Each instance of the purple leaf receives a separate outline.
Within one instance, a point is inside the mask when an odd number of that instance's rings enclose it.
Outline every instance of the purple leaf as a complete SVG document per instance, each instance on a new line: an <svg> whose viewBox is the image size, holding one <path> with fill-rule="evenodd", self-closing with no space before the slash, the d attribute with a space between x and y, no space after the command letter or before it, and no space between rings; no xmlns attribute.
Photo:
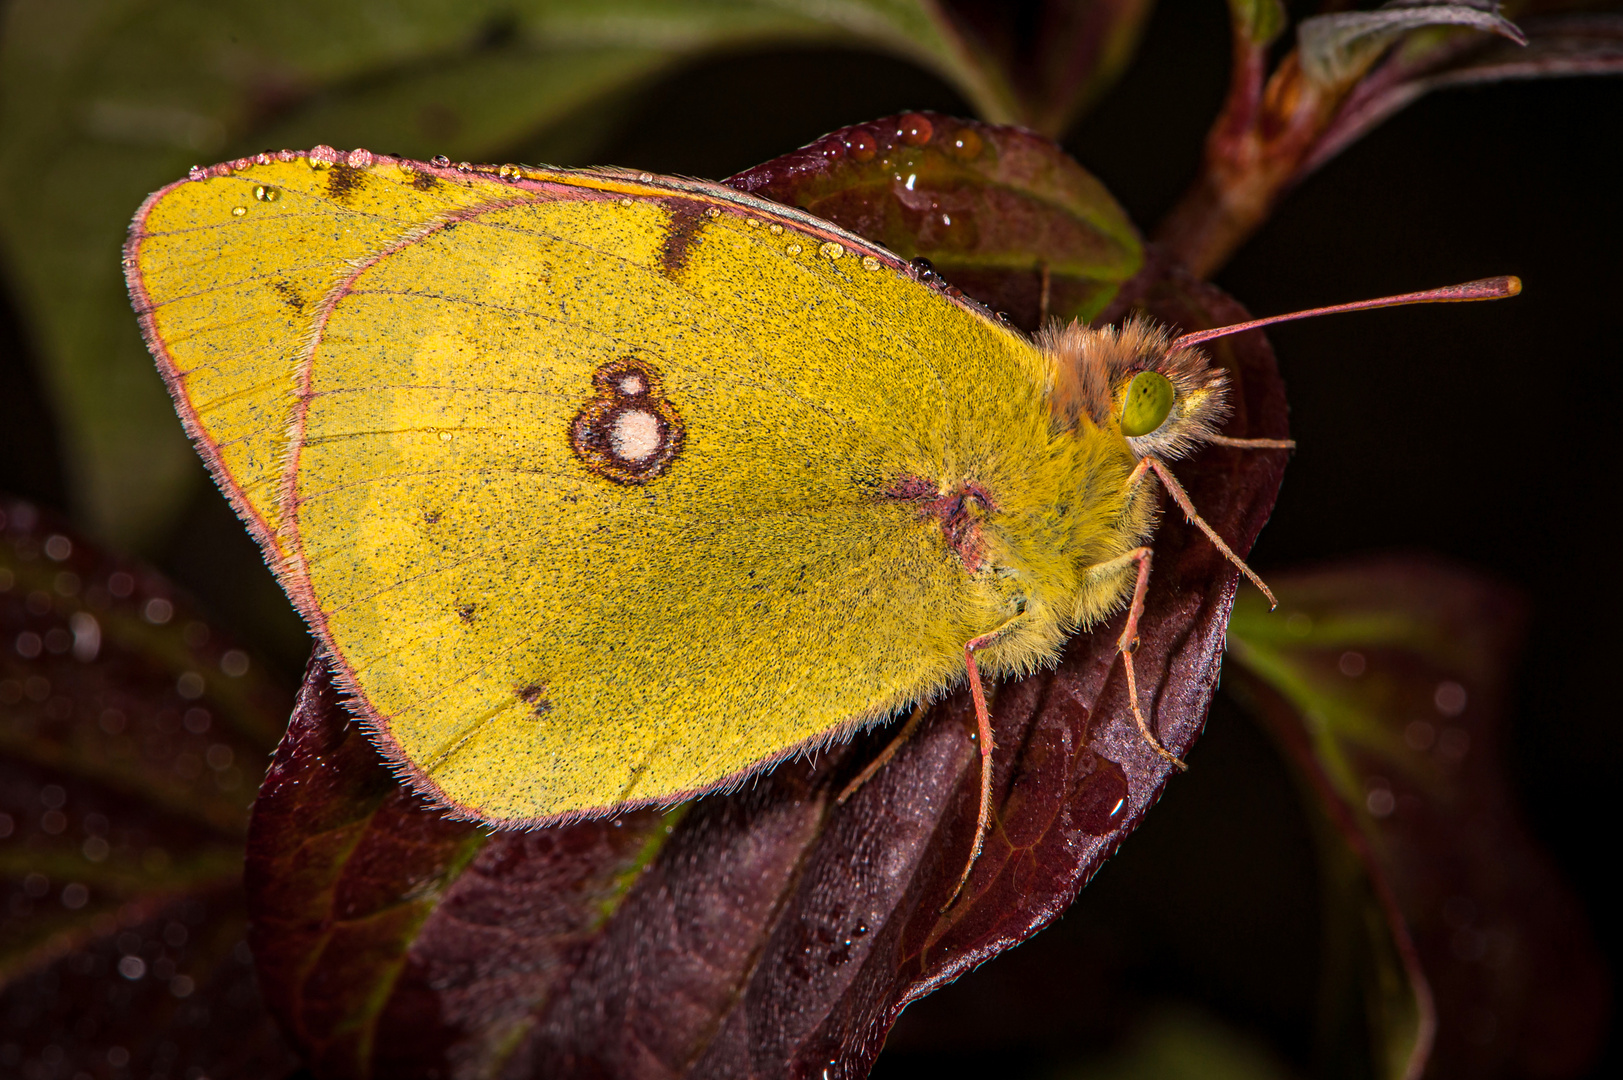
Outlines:
<svg viewBox="0 0 1623 1080"><path fill-rule="evenodd" d="M1058 670L999 687L995 700L997 823L961 901L943 916L972 837L978 776L968 695L960 692L932 709L917 734L843 807L832 797L894 734L881 730L821 758L785 764L733 796L704 798L666 815L650 812L536 832L486 834L427 809L395 782L346 713L321 665L314 665L255 812L248 863L255 946L271 1005L320 1076L698 1077L865 1076L903 1006L1033 933L1058 915L1159 796L1168 768L1136 735L1114 646L1120 620L1073 639ZM1215 681L1236 574L1197 532L1169 516L1155 538L1157 558L1137 662L1155 725L1171 749L1185 751L1198 735ZM1214 449L1178 469L1210 523L1245 551L1272 507L1284 456ZM1217 343L1214 353L1236 381L1236 434L1285 435L1284 401L1265 339L1253 333ZM1178 325L1203 326L1244 318L1243 310L1212 288L1160 267L1132 281L1112 309L1119 316L1131 301Z"/></svg>
<svg viewBox="0 0 1623 1080"><path fill-rule="evenodd" d="M8 901L0 942L1 1073L22 1074L43 1064L63 1076L128 1067L143 1076L182 1062L204 1066L216 1077L273 1075L294 1060L260 1005L244 938L245 912L240 880L247 811L280 726L286 701L241 650L234 648L155 572L102 555L56 520L19 501L0 502L0 846Z"/></svg>
<svg viewBox="0 0 1623 1080"><path fill-rule="evenodd" d="M807 210L881 244L905 258L926 257L957 286L993 308L1008 312L1019 326L1032 331L1046 315L1065 319L1094 317L1144 262L1137 232L1106 189L1053 142L1023 130L925 113L910 113L837 130L796 151L729 178L728 185Z"/></svg>

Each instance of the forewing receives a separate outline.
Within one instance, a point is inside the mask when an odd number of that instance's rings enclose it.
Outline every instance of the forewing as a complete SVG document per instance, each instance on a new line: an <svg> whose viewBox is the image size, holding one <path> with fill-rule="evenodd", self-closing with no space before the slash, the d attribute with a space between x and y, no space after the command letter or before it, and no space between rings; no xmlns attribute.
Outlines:
<svg viewBox="0 0 1623 1080"><path fill-rule="evenodd" d="M714 787L939 687L957 673L962 642L981 630L963 604L969 572L909 503L886 495L903 477L955 475L963 455L1017 476L1047 438L1040 359L1023 339L913 278L895 258L819 221L712 185L601 172L492 176L381 159L313 192L315 231L347 243L351 215L371 248L337 258L346 272L297 282L319 296L280 392L288 408L286 488L271 503L291 588L389 754L443 801L489 821L551 821L630 802L662 802ZM617 475L614 434L655 440L666 459L645 476ZM412 203L418 192L436 199L435 211L385 235L370 208ZM652 418L643 428L616 429L616 408ZM263 182L253 167L220 179L253 187Z"/></svg>
<svg viewBox="0 0 1623 1080"><path fill-rule="evenodd" d="M417 174L400 173L401 183L353 188L372 155L349 158L324 149L310 154L264 154L203 170L152 195L136 215L125 251L126 279L148 343L190 434L214 475L264 548L273 568L281 574L282 560L275 539L281 520L279 499L298 364L318 330L319 313L328 294L352 273L353 263L386 249L443 214L478 204L489 196L467 185L413 183Z"/></svg>

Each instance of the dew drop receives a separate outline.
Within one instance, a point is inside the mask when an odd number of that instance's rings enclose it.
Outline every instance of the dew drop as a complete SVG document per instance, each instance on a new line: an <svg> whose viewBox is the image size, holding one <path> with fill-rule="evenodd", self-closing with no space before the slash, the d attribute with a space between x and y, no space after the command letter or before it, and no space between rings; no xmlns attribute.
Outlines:
<svg viewBox="0 0 1623 1080"><path fill-rule="evenodd" d="M1102 836L1114 831L1125 821L1129 786L1126 776L1120 765L1103 757L1096 759L1094 769L1080 781L1077 791L1070 801L1079 827L1091 835Z"/></svg>
<svg viewBox="0 0 1623 1080"><path fill-rule="evenodd" d="M933 127L930 121L922 115L914 113L903 116L899 123L897 135L903 142L916 146L922 146L930 141L933 134Z"/></svg>
<svg viewBox="0 0 1623 1080"><path fill-rule="evenodd" d="M722 213L720 209L715 207L705 209L705 216L713 220L718 219Z"/></svg>
<svg viewBox="0 0 1623 1080"><path fill-rule="evenodd" d="M771 234L776 235L782 234L784 230L782 226L776 223L773 223L768 225L768 230Z"/></svg>
<svg viewBox="0 0 1623 1080"><path fill-rule="evenodd" d="M451 163L449 157L443 154L434 156L431 160L430 164L438 168L445 168L449 167Z"/></svg>
<svg viewBox="0 0 1623 1080"><path fill-rule="evenodd" d="M624 197L619 200L619 205L622 207L630 207L634 201L628 197Z"/></svg>
<svg viewBox="0 0 1623 1080"><path fill-rule="evenodd" d="M257 200L264 202L274 202L279 198L280 192L277 188L264 185L256 185L253 190L254 195Z"/></svg>
<svg viewBox="0 0 1623 1080"><path fill-rule="evenodd" d="M830 241L821 245L820 252L831 260L839 260L845 253L845 249L838 243Z"/></svg>
<svg viewBox="0 0 1623 1080"><path fill-rule="evenodd" d="M639 180L645 183L652 182L654 178L653 174L647 172L639 173Z"/></svg>
<svg viewBox="0 0 1623 1080"><path fill-rule="evenodd" d="M785 249L788 255L797 255L801 253L803 249L802 245L796 242L790 242Z"/></svg>
<svg viewBox="0 0 1623 1080"><path fill-rule="evenodd" d="M864 269L871 271L880 269L880 261L874 256L869 255L862 258L861 263Z"/></svg>
<svg viewBox="0 0 1623 1080"><path fill-rule="evenodd" d="M516 182L524 177L524 172L522 168L513 164L503 164L498 170L497 176L501 179L508 182Z"/></svg>
<svg viewBox="0 0 1623 1080"><path fill-rule="evenodd" d="M982 139L974 130L966 128L960 130L951 142L951 150L954 156L962 160L970 160L980 155L984 146Z"/></svg>
<svg viewBox="0 0 1623 1080"><path fill-rule="evenodd" d="M858 130L846 136L845 143L847 149L853 159L859 162L866 162L871 160L875 157L878 148L876 139L868 132Z"/></svg>
<svg viewBox="0 0 1623 1080"><path fill-rule="evenodd" d="M371 166L374 160L374 155L368 150L358 148L347 154L347 164L354 168L363 168Z"/></svg>
<svg viewBox="0 0 1623 1080"><path fill-rule="evenodd" d="M246 214L247 210L245 206L232 207L231 214L236 217L240 217Z"/></svg>
<svg viewBox="0 0 1623 1080"><path fill-rule="evenodd" d="M204 168L197 165L192 165L188 171L188 178L194 181L201 180L205 178L207 174Z"/></svg>

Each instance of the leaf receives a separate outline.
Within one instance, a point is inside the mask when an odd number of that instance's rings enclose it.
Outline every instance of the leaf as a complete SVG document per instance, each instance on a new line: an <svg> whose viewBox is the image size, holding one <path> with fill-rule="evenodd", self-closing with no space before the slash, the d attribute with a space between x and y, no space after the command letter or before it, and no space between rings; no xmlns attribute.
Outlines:
<svg viewBox="0 0 1623 1080"><path fill-rule="evenodd" d="M942 3L983 65L1003 73L1016 100L1016 110L1006 116L982 109L983 118L1013 122L1054 139L1061 137L1075 120L1115 84L1133 57L1153 5L1147 0L1091 0L1087 3L1057 0L1017 6L998 0L946 0Z"/></svg>
<svg viewBox="0 0 1623 1080"><path fill-rule="evenodd" d="M1496 34L1522 45L1527 41L1517 26L1498 14L1498 4L1492 0L1479 0L1475 3L1429 3L1424 0L1392 0L1379 9L1366 12L1345 12L1315 16L1304 20L1298 25L1298 49L1302 71L1309 82L1321 86L1343 86L1359 78L1382 52L1405 33L1422 27L1459 26Z"/></svg>
<svg viewBox="0 0 1623 1080"><path fill-rule="evenodd" d="M1250 24L1238 13L1234 19L1236 64L1225 105L1208 136L1201 174L1155 229L1155 240L1202 278L1216 272L1266 219L1279 198L1341 149L1432 87L1449 84L1448 70L1460 66L1459 82L1619 71L1616 25L1601 18L1573 16L1549 31L1551 46L1522 66L1506 60L1507 42L1520 46L1534 39L1503 18L1489 0L1444 4L1399 0L1372 12L1346 12L1312 17L1299 24L1298 45L1264 81L1266 53L1248 37ZM1469 58L1480 51L1496 57L1472 76ZM1479 30L1500 36L1485 39Z"/></svg>
<svg viewBox="0 0 1623 1080"><path fill-rule="evenodd" d="M960 120L934 113L910 113L837 130L794 152L729 178L727 184L806 210L878 242L905 258L924 257L959 287L997 309L1007 311L1018 326L1034 331L1044 316L1088 319L1098 314L1143 262L1142 244L1124 212L1104 187L1055 144L1021 129Z"/></svg>
<svg viewBox="0 0 1623 1080"><path fill-rule="evenodd" d="M0 501L0 866L10 898L0 938L0 1027L8 1033L0 1068L8 1073L35 1059L71 1075L81 1067L97 1074L120 1062L146 1075L176 1058L240 1073L288 1068L289 1053L260 1007L245 944L245 911L240 879L248 806L281 725L285 701L243 652L232 647L155 573L101 554L27 503Z"/></svg>
<svg viewBox="0 0 1623 1080"><path fill-rule="evenodd" d="M1301 166L1301 175L1314 171L1361 136L1433 90L1509 80L1623 74L1623 16L1612 14L1571 14L1525 20L1526 46L1503 40L1484 40L1472 35L1417 38L1392 52L1348 97Z"/></svg>
<svg viewBox="0 0 1623 1080"><path fill-rule="evenodd" d="M121 0L22 0L6 6L0 42L0 247L42 362L42 380L57 417L78 516L98 534L132 546L152 542L172 521L179 503L201 475L135 328L119 272L119 250L131 214L145 195L198 163L277 146L346 142L428 157L486 158L593 111L685 59L722 49L800 42L841 43L903 55L950 81L985 114L1008 120L1024 115L1003 74L981 56L930 0L689 0L680 4L634 0L482 0L459 4L414 0L128 3ZM567 141L550 143L586 157L611 130L601 123L588 135L575 123Z"/></svg>
<svg viewBox="0 0 1623 1080"><path fill-rule="evenodd" d="M1607 981L1579 904L1532 841L1515 808L1501 764L1513 659L1520 642L1521 602L1511 591L1434 560L1386 557L1271 578L1281 604L1272 616L1247 596L1237 602L1228 637L1239 685L1312 786L1335 832L1327 839L1332 889L1377 916L1407 974L1411 989L1366 987L1381 1004L1367 1020L1383 1036L1388 1060L1377 1062L1378 1076L1419 1076L1435 1037L1428 1077L1574 1075L1591 1063L1607 1031ZM1412 1020L1403 1021L1405 992L1413 995Z"/></svg>
<svg viewBox="0 0 1623 1080"><path fill-rule="evenodd" d="M470 825L448 822L397 784L343 709L323 665L314 665L255 812L248 863L255 946L270 1004L320 1076L865 1076L901 1008L1055 919L1158 797L1168 770L1135 733L1115 652L1119 621L1073 639L1058 670L999 687L995 697L997 823L960 903L943 916L973 833L978 780L971 705L961 692L935 707L901 751L842 807L833 796L895 733L881 730L812 762L786 763L733 796L703 798L669 815L646 812L536 832L483 835ZM1216 679L1223 627L1236 584L1234 571L1191 526L1163 523L1137 662L1158 731L1173 750L1185 751L1199 732ZM1178 467L1198 506L1243 552L1269 514L1284 456L1216 449ZM1265 339L1253 334L1216 345L1238 388L1236 433L1284 435L1284 401ZM1119 318L1131 301L1184 326L1243 319L1242 309L1212 289L1161 266L1131 281L1111 311Z"/></svg>

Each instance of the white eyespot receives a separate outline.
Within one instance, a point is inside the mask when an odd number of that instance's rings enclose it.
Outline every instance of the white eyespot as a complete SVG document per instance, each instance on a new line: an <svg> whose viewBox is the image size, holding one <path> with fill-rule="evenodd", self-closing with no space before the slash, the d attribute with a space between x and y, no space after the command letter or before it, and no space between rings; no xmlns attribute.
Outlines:
<svg viewBox="0 0 1623 1080"><path fill-rule="evenodd" d="M662 441L659 421L652 413L641 410L627 410L615 418L610 436L610 443L613 454L624 461L637 462L643 461L658 451Z"/></svg>
<svg viewBox="0 0 1623 1080"><path fill-rule="evenodd" d="M647 391L647 384L645 378L639 373L633 373L626 376L619 381L618 388L624 394L632 396L641 395Z"/></svg>

